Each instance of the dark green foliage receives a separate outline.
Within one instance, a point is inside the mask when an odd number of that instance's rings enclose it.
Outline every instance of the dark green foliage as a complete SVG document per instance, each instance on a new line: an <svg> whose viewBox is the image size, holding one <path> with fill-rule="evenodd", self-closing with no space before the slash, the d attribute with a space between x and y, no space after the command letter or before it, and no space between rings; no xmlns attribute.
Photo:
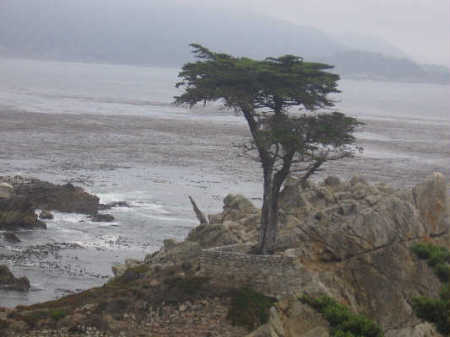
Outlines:
<svg viewBox="0 0 450 337"><path fill-rule="evenodd" d="M253 330L259 326L266 323L269 317L269 312L270 308L276 301L274 298L268 297L253 290L248 288L242 288L233 292L232 296L231 305L228 312L227 319L231 320L232 324L247 327L249 331Z"/></svg>
<svg viewBox="0 0 450 337"><path fill-rule="evenodd" d="M176 277L165 281L169 286L169 290L172 291L176 288L180 290L183 294L188 295L195 295L198 291L202 289L204 285L208 282L209 278L204 277L178 278Z"/></svg>
<svg viewBox="0 0 450 337"><path fill-rule="evenodd" d="M304 303L308 304L315 309L315 310L323 315L330 325L330 337L380 337L384 336L380 327L375 323L364 316L351 311L345 306L337 302L333 299L325 295L315 298L305 295L300 300Z"/></svg>
<svg viewBox="0 0 450 337"><path fill-rule="evenodd" d="M441 291L439 299L434 299L422 296L413 298L412 303L414 311L418 317L435 324L438 331L444 335L450 336L450 251L446 248L427 243L420 243L412 246L411 249L419 258L426 260L436 275L442 282L446 282Z"/></svg>
<svg viewBox="0 0 450 337"><path fill-rule="evenodd" d="M65 311L56 309L49 312L49 315L53 320L58 321L63 318L66 317L67 313Z"/></svg>
<svg viewBox="0 0 450 337"><path fill-rule="evenodd" d="M441 281L446 282L450 280L450 252L447 248L439 246L434 245L429 243L420 243L412 246L411 249L420 259L426 260L428 264L433 268L433 270L440 279Z"/></svg>
<svg viewBox="0 0 450 337"><path fill-rule="evenodd" d="M420 259L426 260L429 266L432 267L434 272L439 278L442 282L446 282L450 281L450 252L447 248L439 246L434 245L429 243L420 243L412 246L411 249Z"/></svg>
<svg viewBox="0 0 450 337"><path fill-rule="evenodd" d="M449 284L441 291L440 299L433 299L426 297L415 297L412 302L413 308L415 312L418 317L435 324L436 327L439 332L446 336L450 336L450 297Z"/></svg>

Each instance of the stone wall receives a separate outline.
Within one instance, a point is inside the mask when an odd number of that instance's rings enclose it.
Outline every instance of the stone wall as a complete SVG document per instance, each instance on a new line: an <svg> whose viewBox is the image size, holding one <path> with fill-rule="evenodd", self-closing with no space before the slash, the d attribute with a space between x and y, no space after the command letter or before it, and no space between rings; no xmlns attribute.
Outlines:
<svg viewBox="0 0 450 337"><path fill-rule="evenodd" d="M222 287L238 288L247 286L252 288L267 295L276 296L291 294L299 291L302 283L301 276L301 266L297 263L293 257L277 255L255 255L243 253L246 247L236 246L226 246L202 250L200 258L201 267L204 275L212 278L212 283Z"/></svg>

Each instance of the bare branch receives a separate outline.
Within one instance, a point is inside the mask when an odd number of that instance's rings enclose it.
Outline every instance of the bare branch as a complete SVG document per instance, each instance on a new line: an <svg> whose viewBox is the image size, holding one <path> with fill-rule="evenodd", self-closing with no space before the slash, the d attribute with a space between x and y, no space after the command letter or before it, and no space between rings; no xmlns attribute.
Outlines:
<svg viewBox="0 0 450 337"><path fill-rule="evenodd" d="M207 219L203 212L199 209L193 198L190 196L189 195L189 199L193 207L194 213L195 213L198 220L199 220L200 224L209 224L208 220Z"/></svg>

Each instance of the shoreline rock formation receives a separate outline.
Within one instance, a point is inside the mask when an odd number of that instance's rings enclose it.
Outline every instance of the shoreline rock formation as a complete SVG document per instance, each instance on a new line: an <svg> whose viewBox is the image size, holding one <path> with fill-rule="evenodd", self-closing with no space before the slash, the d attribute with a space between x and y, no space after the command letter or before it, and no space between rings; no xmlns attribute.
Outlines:
<svg viewBox="0 0 450 337"><path fill-rule="evenodd" d="M38 179L19 176L0 176L0 230L35 229L45 229L46 225L42 220L49 220L53 218L51 211L56 211L70 213L78 213L90 215L93 221L102 222L109 222L114 220L113 216L108 214L101 214L97 211L128 204L120 202L104 205L100 204L98 197L87 192L82 189L71 184L60 185L42 181ZM38 218L36 213L36 209L42 210Z"/></svg>
<svg viewBox="0 0 450 337"><path fill-rule="evenodd" d="M20 291L24 292L29 290L30 288L30 283L27 277L16 278L6 265L0 265L0 289Z"/></svg>
<svg viewBox="0 0 450 337"><path fill-rule="evenodd" d="M251 248L257 241L260 211L241 195L230 195L225 198L223 213L208 216L210 224L202 224L193 229L182 243L167 239L160 250L147 256L143 262L130 260L123 266L115 266L115 277L104 286L52 302L0 312L0 326L7 326L3 331L6 336L39 336L39 330L60 331L62 335L91 336L102 333L106 336L124 335L191 336L205 335L212 336L282 337L329 337L328 324L319 314L298 300L302 295L315 296L327 295L355 312L363 314L378 324L386 337L442 337L432 325L417 318L411 305L412 299L417 296L438 297L442 284L430 266L411 251L411 246L421 241L450 248L448 184L445 178L437 172L411 190L396 190L382 184L371 185L359 176L345 182L330 176L322 182L302 187L292 179L284 190L281 199L281 228L275 256L250 255ZM233 327L229 319L234 290L248 287L278 300L268 312L267 322L252 332ZM50 317L55 311L65 313L61 319L54 320ZM41 318L30 321L29 317L37 317L36 312L41 312Z"/></svg>
<svg viewBox="0 0 450 337"><path fill-rule="evenodd" d="M4 176L0 178L0 182L6 183L13 187L15 197L22 197L27 199L35 209L40 209L50 211L57 211L71 213L80 213L84 214L95 215L99 208L99 198L84 191L81 187L77 187L69 183L62 185L53 184L48 182L42 181L38 179L19 176Z"/></svg>

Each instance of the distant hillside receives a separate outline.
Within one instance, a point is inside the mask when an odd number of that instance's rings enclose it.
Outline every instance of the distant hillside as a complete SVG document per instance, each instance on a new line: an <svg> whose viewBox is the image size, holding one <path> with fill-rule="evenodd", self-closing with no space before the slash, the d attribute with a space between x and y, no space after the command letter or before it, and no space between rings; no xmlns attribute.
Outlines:
<svg viewBox="0 0 450 337"><path fill-rule="evenodd" d="M450 70L444 66L428 65L420 65L406 58L400 58L390 57L377 53L354 50L350 50L337 53L331 56L322 59L324 62L335 65L335 71L345 77L351 77L375 79L419 82L450 83Z"/></svg>
<svg viewBox="0 0 450 337"><path fill-rule="evenodd" d="M300 55L307 60L322 60L337 65L337 71L345 75L406 80L419 80L445 82L448 77L446 72L434 67L421 67L406 59L399 60L372 52L375 51L396 56L402 52L384 41L376 38L351 37L338 40L315 28L300 26L263 16L202 8L194 8L156 0L148 1L129 0L125 2L120 0L66 0L62 1L48 0L0 0L0 56L10 56L90 62L96 62L164 66L179 66L192 58L188 44L193 42L203 44L211 49L239 56L258 58L288 54ZM350 50L364 45L370 52L355 52Z"/></svg>
<svg viewBox="0 0 450 337"><path fill-rule="evenodd" d="M1 0L0 5L0 44L19 55L88 61L102 61L120 63L164 65L182 65L190 56L189 43L195 42L204 44L212 49L224 51L236 55L245 55L257 58L291 53L310 58L332 54L343 49L338 43L317 29L298 26L269 18L208 9L186 7L150 2L135 2L125 5L121 2L112 0L104 1L79 1L67 0L63 1L41 0L26 1L20 0Z"/></svg>

